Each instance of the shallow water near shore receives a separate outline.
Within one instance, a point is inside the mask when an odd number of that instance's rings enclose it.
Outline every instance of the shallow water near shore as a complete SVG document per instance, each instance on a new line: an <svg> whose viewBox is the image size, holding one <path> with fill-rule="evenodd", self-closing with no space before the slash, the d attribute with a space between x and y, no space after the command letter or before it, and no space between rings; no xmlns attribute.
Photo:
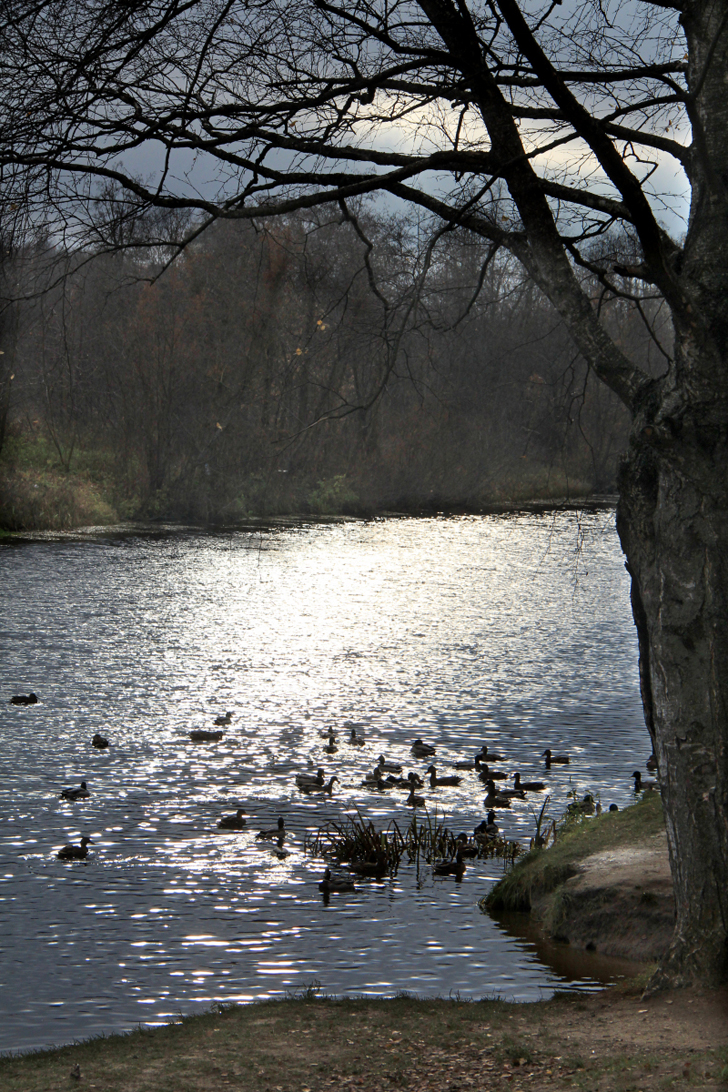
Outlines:
<svg viewBox="0 0 728 1092"><path fill-rule="evenodd" d="M430 867L404 864L391 880L366 883L324 905L317 886L325 863L302 852L305 833L359 812L380 823L410 819L403 792L372 794L359 785L380 754L422 774L429 761L413 759L409 745L418 736L436 745L438 773L486 744L506 757L499 767L547 781L552 815L562 814L570 788L622 806L633 799L629 774L643 763L650 747L639 704L636 639L629 611L629 586L610 511L349 521L214 533L178 530L152 534L92 535L1 546L3 681L0 827L2 940L0 1049L24 1049L171 1019L221 1001L242 1001L293 994L317 982L325 994L389 995L404 990L420 995L533 1000L564 987L595 989L598 972L560 973L541 962L532 942L512 936L478 910L477 903L501 873L498 861L472 862L461 883L433 877ZM472 829L484 817L482 784L467 771L458 787L425 791L429 807L455 831ZM528 838L543 798L537 794L498 815L507 838ZM340 779L330 800L304 797L295 788L294 773L320 766ZM285 816L290 856L280 861L253 835ZM188 735L229 709L234 716L220 743L194 745ZM86 862L58 862L55 851L85 833L94 839ZM247 831L223 835L215 822L239 806L250 813ZM571 753L571 765L545 772L539 757L546 746ZM58 799L61 789L86 779L91 798L73 804ZM33 690L42 702L26 709L5 704L9 695ZM339 732L337 753L325 754L322 733L331 726ZM367 746L349 748L345 726L356 725ZM97 752L89 743L97 730L111 739L110 749Z"/></svg>

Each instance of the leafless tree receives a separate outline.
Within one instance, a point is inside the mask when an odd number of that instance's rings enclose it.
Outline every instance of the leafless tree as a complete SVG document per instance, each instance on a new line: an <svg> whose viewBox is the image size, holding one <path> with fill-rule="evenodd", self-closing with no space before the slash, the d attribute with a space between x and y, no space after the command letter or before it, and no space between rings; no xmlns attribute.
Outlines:
<svg viewBox="0 0 728 1092"><path fill-rule="evenodd" d="M432 215L432 247L446 230L469 231L518 259L567 324L571 337L593 373L623 401L633 417L630 451L621 476L618 526L632 579L632 600L639 637L643 703L661 771L677 905L676 935L654 983L725 982L728 975L728 528L726 445L728 281L728 97L725 92L728 43L726 0L580 0L573 4L533 0L190 0L6 0L2 6L0 165L8 178L35 171L38 210L53 207L53 230L83 238L99 185L115 183L138 208L190 209L199 216L198 230L218 218L261 218L336 201L347 214L351 199L377 190L418 206ZM610 299L629 295L637 282L661 299L671 318L675 341L660 375L649 374L623 351L578 270L598 279ZM677 172L691 194L685 236L672 229L664 178ZM595 257L593 241L618 224L633 243L630 259Z"/></svg>

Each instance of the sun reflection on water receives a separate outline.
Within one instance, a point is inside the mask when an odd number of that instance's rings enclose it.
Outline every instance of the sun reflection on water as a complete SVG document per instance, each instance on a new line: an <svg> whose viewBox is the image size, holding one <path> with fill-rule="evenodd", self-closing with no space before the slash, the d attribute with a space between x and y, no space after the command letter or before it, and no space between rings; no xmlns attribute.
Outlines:
<svg viewBox="0 0 728 1092"><path fill-rule="evenodd" d="M627 581L609 513L551 516L463 517L320 524L261 533L137 535L0 547L7 686L12 692L36 691L42 704L3 712L1 845L9 867L0 880L8 953L1 981L12 1006L0 1026L0 1049L37 1045L164 1018L218 1000L274 996L318 979L326 992L373 994L408 989L440 995L538 997L562 980L535 959L533 946L510 937L477 911L477 901L499 874L494 861L474 862L460 885L406 863L392 880L358 883L359 891L323 904L318 889L323 863L303 853L304 835L327 822L362 813L378 823L410 820L403 789L380 795L360 786L380 754L422 774L427 764L409 752L416 736L435 742L441 772L485 742L506 755L505 769L547 778L555 809L563 809L568 788L597 790L606 804L630 799L629 773L648 745L639 707L634 633L629 614ZM426 793L450 827L469 831L483 816L483 786L466 771L460 786ZM293 774L322 767L340 778L330 799L301 796ZM523 837L533 828L532 801L498 815L507 837ZM280 861L255 835L285 815L289 856ZM220 742L193 744L188 735L229 710L234 715ZM94 839L87 862L56 861L57 848L84 835ZM545 774L538 758L545 746L571 752L571 766ZM218 831L217 820L243 806L250 817L244 831ZM92 796L81 803L60 801L60 790L86 779ZM367 743L360 750L344 743L352 725ZM108 751L89 746L97 730L112 740ZM326 729L338 730L338 751L326 753Z"/></svg>

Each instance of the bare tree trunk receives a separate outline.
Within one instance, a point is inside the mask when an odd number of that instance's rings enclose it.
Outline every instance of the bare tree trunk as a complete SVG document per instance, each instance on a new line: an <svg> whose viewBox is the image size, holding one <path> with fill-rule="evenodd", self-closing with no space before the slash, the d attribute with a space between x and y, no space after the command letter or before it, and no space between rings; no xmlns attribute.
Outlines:
<svg viewBox="0 0 728 1092"><path fill-rule="evenodd" d="M725 427L716 428L696 415L691 425L683 421L679 436L667 438L641 420L621 477L618 529L632 575L634 614L640 638L640 663L646 719L653 735L661 779L677 910L676 930L668 954L651 986L724 983L728 977L728 458Z"/></svg>

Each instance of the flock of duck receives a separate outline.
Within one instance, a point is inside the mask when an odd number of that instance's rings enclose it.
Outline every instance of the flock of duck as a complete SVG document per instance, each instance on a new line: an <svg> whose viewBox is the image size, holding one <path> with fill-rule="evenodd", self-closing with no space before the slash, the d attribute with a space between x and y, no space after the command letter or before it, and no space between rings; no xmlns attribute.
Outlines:
<svg viewBox="0 0 728 1092"><path fill-rule="evenodd" d="M486 792L483 803L487 813L486 819L475 827L472 841L466 833L458 835L456 855L451 859L434 863L434 875L462 877L465 869L464 857L477 855L481 843L500 837L496 813L500 809L510 808L515 800L524 800L528 793L542 793L548 788L542 780L523 780L519 770L509 775L492 764L505 761L504 756L490 751L486 743L472 758L454 762L454 769L474 774L485 786ZM460 773L441 775L432 760L420 776L415 770L404 774L402 764L388 761L381 753L373 769L365 773L361 786L371 792L387 793L397 789L406 791L405 806L424 809L429 801L417 789L435 792L439 789L459 786L463 779ZM327 778L324 767L319 767L315 773L308 770L295 774L296 789L306 796L332 796L335 784L341 780L336 773ZM279 817L275 826L259 830L255 840L268 843L277 857L289 856L283 845L287 834L284 817ZM195 743L217 742L224 736L223 729L233 721L232 711L215 717L215 730L195 729L188 734ZM331 893L355 890L352 878L336 876L327 868L318 889L327 897ZM225 833L247 830L248 814L241 806L233 814L221 816L216 828ZM60 860L85 860L93 840L84 835L78 844L68 843L55 854ZM568 806L568 812L588 815L599 814L602 808L590 793ZM431 760L436 756L436 746L418 738L411 744L410 751L414 759ZM86 780L78 786L63 789L59 798L72 803L82 801L91 796ZM541 755L546 770L570 765L570 755L555 754L548 748ZM332 728L321 734L326 740L324 753L333 754L338 751L338 733ZM657 781L645 780L637 769L633 774L635 793L659 787ZM343 743L348 747L363 748L367 741L352 726ZM33 693L9 698L16 705L33 705L39 701ZM96 732L90 744L99 750L110 746L108 739ZM646 764L648 771L656 770L656 759L651 755ZM512 787L502 784L511 777Z"/></svg>

